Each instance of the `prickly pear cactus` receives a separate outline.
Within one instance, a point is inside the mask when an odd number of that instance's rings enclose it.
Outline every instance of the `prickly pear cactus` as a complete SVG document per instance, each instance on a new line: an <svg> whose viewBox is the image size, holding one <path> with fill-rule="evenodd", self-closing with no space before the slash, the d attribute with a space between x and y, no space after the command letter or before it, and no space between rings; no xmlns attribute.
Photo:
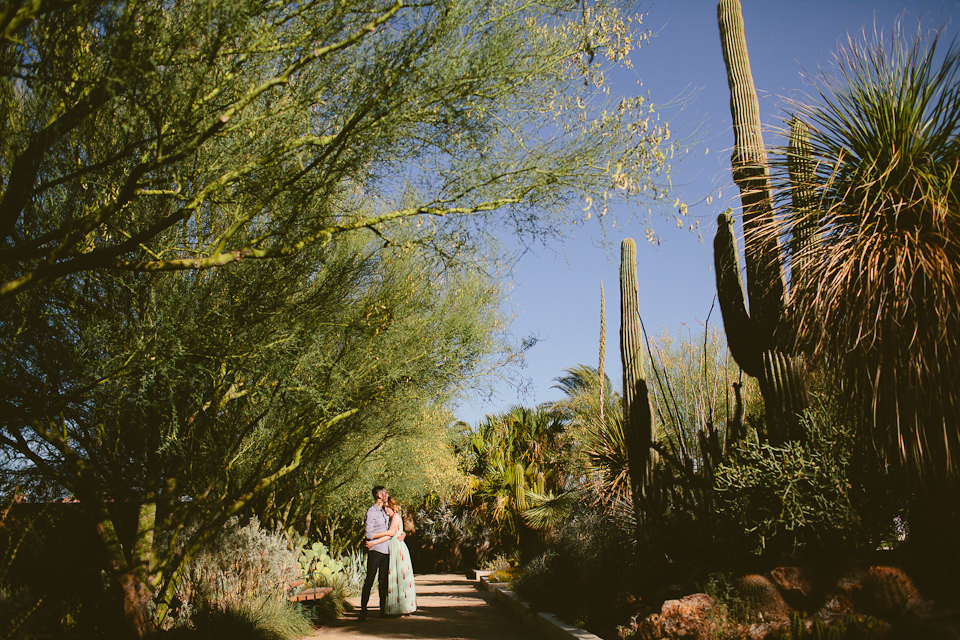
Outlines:
<svg viewBox="0 0 960 640"><path fill-rule="evenodd" d="M334 576L342 572L344 568L343 563L329 555L327 548L321 542L314 542L309 547L305 547L300 550L298 561L303 579L311 583L316 587L329 586Z"/></svg>

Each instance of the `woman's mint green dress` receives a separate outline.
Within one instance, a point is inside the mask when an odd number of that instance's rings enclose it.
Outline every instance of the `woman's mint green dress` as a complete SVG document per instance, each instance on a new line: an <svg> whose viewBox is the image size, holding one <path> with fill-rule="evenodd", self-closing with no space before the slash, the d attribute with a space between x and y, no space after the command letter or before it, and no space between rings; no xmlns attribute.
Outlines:
<svg viewBox="0 0 960 640"><path fill-rule="evenodd" d="M405 615L417 611L417 604L413 571L408 548L404 542L398 539L399 532L391 538L389 545L389 567L388 582L389 586L385 612L388 615Z"/></svg>

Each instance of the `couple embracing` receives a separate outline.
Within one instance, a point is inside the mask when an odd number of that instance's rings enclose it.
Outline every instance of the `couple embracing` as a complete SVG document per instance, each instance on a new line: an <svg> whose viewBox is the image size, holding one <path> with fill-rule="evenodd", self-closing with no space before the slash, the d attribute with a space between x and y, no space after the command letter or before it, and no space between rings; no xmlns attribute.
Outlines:
<svg viewBox="0 0 960 640"><path fill-rule="evenodd" d="M411 614L417 609L413 571L407 547L403 541L405 537L401 517L396 503L382 486L375 486L372 491L375 503L367 510L365 528L368 552L367 571L361 597L361 612L357 621L362 622L367 618L368 603L374 579L379 573L380 617Z"/></svg>

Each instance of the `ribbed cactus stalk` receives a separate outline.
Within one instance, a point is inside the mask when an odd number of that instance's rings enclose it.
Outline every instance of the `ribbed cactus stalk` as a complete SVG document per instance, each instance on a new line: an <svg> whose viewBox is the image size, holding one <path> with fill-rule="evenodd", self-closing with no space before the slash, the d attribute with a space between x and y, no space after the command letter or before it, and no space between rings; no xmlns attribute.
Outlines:
<svg viewBox="0 0 960 640"><path fill-rule="evenodd" d="M745 373L758 379L766 405L768 436L774 445L800 436L797 416L807 406L802 361L787 354L790 339L785 335L785 287L780 246L774 223L766 151L763 143L758 101L749 62L740 0L718 0L718 17L722 47L731 95L730 102L734 133L734 150L731 160L734 180L740 191L743 210L744 247L747 282L748 311L741 279L732 216L729 210L718 217L718 229L714 244L718 295L730 350L734 358Z"/></svg>
<svg viewBox="0 0 960 640"><path fill-rule="evenodd" d="M605 336L606 332L605 315L605 304L603 284L601 279L600 304L600 336L599 359L598 375L599 383L599 413L600 423L604 425L605 417L605 412L606 396L604 368L605 360Z"/></svg>
<svg viewBox="0 0 960 640"><path fill-rule="evenodd" d="M651 483L657 458L651 447L656 438L650 410L647 385L644 376L645 370L642 332L638 306L638 287L636 263L636 243L628 237L621 244L620 288L621 300L620 346L623 372L623 428L629 463L629 471L634 508L638 525L643 521L643 499Z"/></svg>
<svg viewBox="0 0 960 640"><path fill-rule="evenodd" d="M797 284L809 275L809 266L815 246L812 236L812 230L816 227L817 221L814 216L818 210L814 185L815 181L815 173L809 137L809 130L806 124L794 116L790 121L790 138L787 153L787 160L794 214L791 244L792 259L791 264L792 284Z"/></svg>

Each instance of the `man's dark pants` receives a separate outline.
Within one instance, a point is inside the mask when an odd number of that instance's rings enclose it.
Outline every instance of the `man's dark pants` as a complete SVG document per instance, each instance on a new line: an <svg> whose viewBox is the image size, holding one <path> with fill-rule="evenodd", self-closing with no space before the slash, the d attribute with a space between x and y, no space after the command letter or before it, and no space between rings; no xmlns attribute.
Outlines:
<svg viewBox="0 0 960 640"><path fill-rule="evenodd" d="M385 554L374 550L368 550L367 572L361 595L361 616L365 616L367 612L369 598L372 588L375 575L379 572L379 586L380 608L381 615L384 615L388 589L389 561L389 554Z"/></svg>

